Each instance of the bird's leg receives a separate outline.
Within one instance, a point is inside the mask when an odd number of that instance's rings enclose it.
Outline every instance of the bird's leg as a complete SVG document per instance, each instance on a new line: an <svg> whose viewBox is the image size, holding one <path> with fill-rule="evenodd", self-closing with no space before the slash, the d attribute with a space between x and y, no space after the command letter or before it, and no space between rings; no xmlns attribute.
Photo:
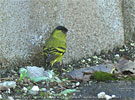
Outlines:
<svg viewBox="0 0 135 100"><path fill-rule="evenodd" d="M52 68L51 65L52 64L46 63L45 68L45 70L50 70Z"/></svg>
<svg viewBox="0 0 135 100"><path fill-rule="evenodd" d="M49 64L47 67L49 68L46 70L51 70L51 65Z"/></svg>
<svg viewBox="0 0 135 100"><path fill-rule="evenodd" d="M62 73L61 63L60 62L56 62L53 67L54 71L58 74L61 75Z"/></svg>
<svg viewBox="0 0 135 100"><path fill-rule="evenodd" d="M63 66L62 62L58 62L59 66L59 69L58 67L60 74L59 75L61 76L63 72L62 68L63 70Z"/></svg>

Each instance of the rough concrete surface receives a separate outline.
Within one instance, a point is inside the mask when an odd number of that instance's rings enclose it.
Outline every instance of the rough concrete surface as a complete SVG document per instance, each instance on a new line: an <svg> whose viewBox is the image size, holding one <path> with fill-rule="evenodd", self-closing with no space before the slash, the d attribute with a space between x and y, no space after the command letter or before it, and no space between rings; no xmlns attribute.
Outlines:
<svg viewBox="0 0 135 100"><path fill-rule="evenodd" d="M123 6L123 11L124 23L125 37L126 40L131 40L131 39L135 40L135 0L123 0L122 4Z"/></svg>
<svg viewBox="0 0 135 100"><path fill-rule="evenodd" d="M75 97L78 97L79 99L80 100L88 100L88 99L93 100L101 100L97 98L97 94L101 92L105 92L107 94L111 96L111 95L115 95L117 97L114 99L109 99L112 100L135 100L135 81L115 81L113 82L95 82L94 84L94 82L90 84L85 84L81 87L79 88L80 90L80 92L76 93ZM74 100L78 100L76 99L71 99ZM103 100L105 99L100 99ZM87 99L85 99L86 97Z"/></svg>
<svg viewBox="0 0 135 100"><path fill-rule="evenodd" d="M0 60L2 63L13 62L19 59L23 62L29 58L34 59L36 56L36 62L40 62L41 55L37 56L36 54L41 54L42 49L42 45L47 37L48 38L50 32L58 25L62 25L66 26L69 30L67 37L67 51L64 57L63 63L67 63L73 60L77 60L83 57L91 56L95 52L100 53L101 50L106 50L113 49L114 47L123 45L124 39L123 21L121 4L123 0L0 0Z"/></svg>

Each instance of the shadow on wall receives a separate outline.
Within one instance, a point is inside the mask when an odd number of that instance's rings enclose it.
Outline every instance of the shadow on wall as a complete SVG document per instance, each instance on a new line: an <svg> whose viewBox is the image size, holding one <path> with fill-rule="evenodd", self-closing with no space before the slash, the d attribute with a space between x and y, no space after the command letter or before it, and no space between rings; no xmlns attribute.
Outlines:
<svg viewBox="0 0 135 100"><path fill-rule="evenodd" d="M31 56L29 57L31 64L31 65L36 66L41 66L39 67L43 66L44 68L45 65L44 58L42 54L43 46L43 44L38 45L40 46L34 46L32 47L32 51L30 53Z"/></svg>
<svg viewBox="0 0 135 100"><path fill-rule="evenodd" d="M19 67L17 68L27 66L33 65L31 66L37 66L42 67L40 66L44 67L45 65L44 61L44 57L42 56L42 52L43 48L42 50L43 46L41 45L37 45L39 46L31 46L30 48L32 49L29 54L30 55L27 59L23 59L15 55L12 59L11 58L9 62L7 59L3 57L2 61L1 59L0 61L0 65L2 68L6 68ZM13 62L12 60L13 58Z"/></svg>

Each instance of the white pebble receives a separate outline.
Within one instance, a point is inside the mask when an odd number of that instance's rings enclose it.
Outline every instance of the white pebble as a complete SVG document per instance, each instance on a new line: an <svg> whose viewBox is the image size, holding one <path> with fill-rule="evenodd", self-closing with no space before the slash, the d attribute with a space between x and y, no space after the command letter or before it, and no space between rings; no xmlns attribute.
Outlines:
<svg viewBox="0 0 135 100"><path fill-rule="evenodd" d="M70 64L69 67L72 67Z"/></svg>
<svg viewBox="0 0 135 100"><path fill-rule="evenodd" d="M83 59L82 62L83 63L86 61Z"/></svg>
<svg viewBox="0 0 135 100"><path fill-rule="evenodd" d="M106 92L101 92L97 94L98 98L106 98L104 99L109 100L116 97L115 95L110 96L106 94L104 93Z"/></svg>
<svg viewBox="0 0 135 100"><path fill-rule="evenodd" d="M52 91L50 92L53 94L56 92Z"/></svg>
<svg viewBox="0 0 135 100"><path fill-rule="evenodd" d="M105 94L106 96L105 92L102 92L98 93L97 97L98 95L98 98L105 98Z"/></svg>
<svg viewBox="0 0 135 100"><path fill-rule="evenodd" d="M99 58L97 56L93 56L94 60L95 59Z"/></svg>
<svg viewBox="0 0 135 100"><path fill-rule="evenodd" d="M37 86L33 86L31 90L35 91L39 91L39 87Z"/></svg>
<svg viewBox="0 0 135 100"><path fill-rule="evenodd" d="M120 57L120 55L118 54L116 54L115 57Z"/></svg>
<svg viewBox="0 0 135 100"><path fill-rule="evenodd" d="M0 99L2 99L2 95L0 95Z"/></svg>
<svg viewBox="0 0 135 100"><path fill-rule="evenodd" d="M90 63L91 59L90 58L87 59Z"/></svg>
<svg viewBox="0 0 135 100"><path fill-rule="evenodd" d="M41 34L39 38L41 40L43 37Z"/></svg>
<svg viewBox="0 0 135 100"><path fill-rule="evenodd" d="M80 82L78 82L77 81L76 86L79 86L80 84Z"/></svg>
<svg viewBox="0 0 135 100"><path fill-rule="evenodd" d="M11 91L9 87L8 90L7 89L6 93L11 93Z"/></svg>
<svg viewBox="0 0 135 100"><path fill-rule="evenodd" d="M47 82L42 82L42 84L45 84Z"/></svg>
<svg viewBox="0 0 135 100"><path fill-rule="evenodd" d="M54 88L50 88L50 91L54 90L52 89Z"/></svg>
<svg viewBox="0 0 135 100"><path fill-rule="evenodd" d="M116 98L116 95L112 95L112 98Z"/></svg>
<svg viewBox="0 0 135 100"><path fill-rule="evenodd" d="M23 91L26 93L28 90L26 87L23 87Z"/></svg>
<svg viewBox="0 0 135 100"><path fill-rule="evenodd" d="M14 81L5 81L7 82L0 83L0 90L4 90L4 88L15 88L16 86L16 82Z"/></svg>
<svg viewBox="0 0 135 100"><path fill-rule="evenodd" d="M30 89L29 93L34 95L38 94L39 88L38 86L33 86L31 90Z"/></svg>
<svg viewBox="0 0 135 100"><path fill-rule="evenodd" d="M108 95L105 95L106 100L108 100L112 99L112 97Z"/></svg>
<svg viewBox="0 0 135 100"><path fill-rule="evenodd" d="M13 97L9 96L7 100L14 100Z"/></svg>
<svg viewBox="0 0 135 100"><path fill-rule="evenodd" d="M135 46L135 43L130 43L131 46Z"/></svg>

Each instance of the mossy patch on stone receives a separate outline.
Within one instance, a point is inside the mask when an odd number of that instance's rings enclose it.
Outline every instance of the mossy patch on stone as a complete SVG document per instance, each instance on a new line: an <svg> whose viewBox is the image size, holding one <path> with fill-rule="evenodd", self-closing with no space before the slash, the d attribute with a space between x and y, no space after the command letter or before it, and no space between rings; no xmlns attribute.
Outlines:
<svg viewBox="0 0 135 100"><path fill-rule="evenodd" d="M91 79L98 81L102 81L113 80L117 80L117 77L113 74L108 73L106 72L98 71L94 73L93 74L91 77Z"/></svg>
<svg viewBox="0 0 135 100"><path fill-rule="evenodd" d="M127 75L128 76L124 76L119 78L120 80L129 81L135 81L135 76Z"/></svg>

